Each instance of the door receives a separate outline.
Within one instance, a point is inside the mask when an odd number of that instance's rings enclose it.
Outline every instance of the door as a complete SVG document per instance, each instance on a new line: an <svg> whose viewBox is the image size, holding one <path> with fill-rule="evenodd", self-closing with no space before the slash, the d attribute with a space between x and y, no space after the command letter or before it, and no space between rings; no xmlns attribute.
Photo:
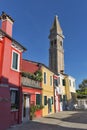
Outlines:
<svg viewBox="0 0 87 130"><path fill-rule="evenodd" d="M23 122L25 122L29 120L29 103L30 105L29 100L29 95L25 94L23 96L23 107L22 118Z"/></svg>
<svg viewBox="0 0 87 130"><path fill-rule="evenodd" d="M52 112L51 100L52 99L48 98L48 113Z"/></svg>

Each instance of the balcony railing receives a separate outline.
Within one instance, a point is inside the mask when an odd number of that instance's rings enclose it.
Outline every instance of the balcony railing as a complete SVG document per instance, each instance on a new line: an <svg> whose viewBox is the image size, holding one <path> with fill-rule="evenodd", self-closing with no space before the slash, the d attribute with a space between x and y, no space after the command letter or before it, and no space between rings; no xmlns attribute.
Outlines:
<svg viewBox="0 0 87 130"><path fill-rule="evenodd" d="M21 83L23 83L21 84L28 87L41 88L40 83L39 81L36 81L32 79L30 79L26 77L22 77Z"/></svg>

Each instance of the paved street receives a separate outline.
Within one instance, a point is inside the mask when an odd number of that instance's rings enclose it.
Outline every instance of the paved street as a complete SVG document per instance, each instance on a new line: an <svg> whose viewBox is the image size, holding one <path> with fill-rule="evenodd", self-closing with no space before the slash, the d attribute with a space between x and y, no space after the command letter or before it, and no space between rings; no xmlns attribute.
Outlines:
<svg viewBox="0 0 87 130"><path fill-rule="evenodd" d="M8 130L87 130L87 111L64 111L62 112L50 115L44 118L41 118L35 119L32 121L30 121L26 123L19 125L13 127Z"/></svg>

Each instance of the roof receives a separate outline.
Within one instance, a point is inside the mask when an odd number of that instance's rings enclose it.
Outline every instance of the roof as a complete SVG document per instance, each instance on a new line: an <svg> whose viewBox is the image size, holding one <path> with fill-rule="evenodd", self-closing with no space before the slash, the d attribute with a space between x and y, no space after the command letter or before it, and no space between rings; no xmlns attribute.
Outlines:
<svg viewBox="0 0 87 130"><path fill-rule="evenodd" d="M29 60L25 59L23 59L23 60L34 63L38 64L39 66L43 66L49 70L54 73L51 69L44 64L39 62Z"/></svg>
<svg viewBox="0 0 87 130"><path fill-rule="evenodd" d="M5 36L6 37L12 41L12 43L13 41L15 45L19 47L24 51L28 50L27 49L14 39L6 33L1 29L0 28L0 33L2 36L3 38Z"/></svg>

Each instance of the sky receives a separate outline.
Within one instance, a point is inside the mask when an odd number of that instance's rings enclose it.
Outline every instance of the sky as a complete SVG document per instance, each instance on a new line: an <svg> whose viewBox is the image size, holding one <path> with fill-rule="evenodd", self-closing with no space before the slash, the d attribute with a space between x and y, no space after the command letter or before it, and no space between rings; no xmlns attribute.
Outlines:
<svg viewBox="0 0 87 130"><path fill-rule="evenodd" d="M20 43L26 48L27 48L27 51L23 53L23 58L26 59L38 62L40 62L48 66L49 62L49 41L48 37L49 35L50 29L54 20L55 15L58 15L58 18L65 37L64 42L64 53L65 73L69 75L70 75L76 79L76 86L78 89L78 85L82 82L83 79L87 79L87 58L86 60L87 52L87 0L0 0L0 16L3 10L5 12L9 15L14 19L13 30L13 38Z"/></svg>

